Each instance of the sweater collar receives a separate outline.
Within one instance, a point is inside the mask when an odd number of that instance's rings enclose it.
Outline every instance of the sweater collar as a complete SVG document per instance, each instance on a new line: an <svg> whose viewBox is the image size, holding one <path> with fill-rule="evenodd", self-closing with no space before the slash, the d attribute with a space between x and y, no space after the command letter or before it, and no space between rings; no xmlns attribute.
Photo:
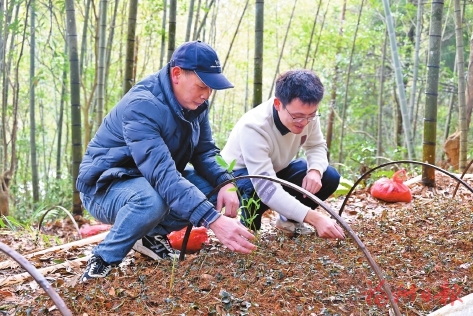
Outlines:
<svg viewBox="0 0 473 316"><path fill-rule="evenodd" d="M277 128L281 134L283 136L289 133L290 131L281 121L279 117L278 113L273 104L272 108L273 116L274 121Z"/></svg>

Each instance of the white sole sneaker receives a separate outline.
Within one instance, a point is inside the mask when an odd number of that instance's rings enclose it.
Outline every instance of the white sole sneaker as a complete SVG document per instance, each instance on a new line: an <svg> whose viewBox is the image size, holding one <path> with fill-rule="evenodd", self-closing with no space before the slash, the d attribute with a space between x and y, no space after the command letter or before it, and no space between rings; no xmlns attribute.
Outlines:
<svg viewBox="0 0 473 316"><path fill-rule="evenodd" d="M284 221L279 218L278 218L275 223L274 225L277 229L281 230L284 234L290 237L293 237L299 235L311 235L315 233L315 230L307 225L303 223L294 222L290 221Z"/></svg>
<svg viewBox="0 0 473 316"><path fill-rule="evenodd" d="M160 236L152 237L146 236L136 241L132 249L140 253L149 257L154 260L173 259L179 258L179 251L172 249L166 237Z"/></svg>
<svg viewBox="0 0 473 316"><path fill-rule="evenodd" d="M148 248L143 245L142 239L139 239L134 245L132 249L141 254L149 257L153 259L154 260L163 260L159 256Z"/></svg>

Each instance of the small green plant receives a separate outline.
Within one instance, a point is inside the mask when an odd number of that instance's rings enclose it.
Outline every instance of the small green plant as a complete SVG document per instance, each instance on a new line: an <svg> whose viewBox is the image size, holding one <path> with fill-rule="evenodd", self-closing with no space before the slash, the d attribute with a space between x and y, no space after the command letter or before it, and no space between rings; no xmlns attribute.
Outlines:
<svg viewBox="0 0 473 316"><path fill-rule="evenodd" d="M219 155L217 155L216 158L217 163L221 166L221 167L226 168L227 171L231 173L232 172L234 167L236 163L236 160L234 160L229 164Z"/></svg>
<svg viewBox="0 0 473 316"><path fill-rule="evenodd" d="M337 197L346 195L354 184L353 182L347 179L342 177L340 180L340 181L339 185L334 193L334 196Z"/></svg>
<svg viewBox="0 0 473 316"><path fill-rule="evenodd" d="M256 228L254 224L254 221L258 215L257 212L260 206L260 199L255 197L256 194L254 192L252 197L248 198L243 198L240 191L239 191L237 186L236 181L233 181L235 188L230 189L230 191L236 191L237 194L241 202L241 205L238 212L241 219L245 222L246 226L256 232ZM216 158L217 163L231 173L236 163L236 160L234 160L229 164L219 155L217 155ZM247 216L243 216L244 210Z"/></svg>
<svg viewBox="0 0 473 316"><path fill-rule="evenodd" d="M242 199L242 204L240 207L240 216L245 223L247 227L254 231L257 231L256 226L255 228L254 222L257 216L258 216L257 211L259 209L260 205L260 200L259 198L255 198L255 192L252 197L244 199ZM242 213L243 213L243 210L246 210L247 217L245 218Z"/></svg>
<svg viewBox="0 0 473 316"><path fill-rule="evenodd" d="M176 268L178 263L177 262L178 259L174 256L172 262L171 274L169 288L169 295L171 298L175 280L175 274Z"/></svg>
<svg viewBox="0 0 473 316"><path fill-rule="evenodd" d="M15 219L14 217L10 216L2 216L2 218L0 218L0 228L7 228L12 231L17 231L20 229L24 229L25 227L25 225Z"/></svg>
<svg viewBox="0 0 473 316"><path fill-rule="evenodd" d="M39 231L40 235L43 242L46 247L50 247L54 245L61 245L62 243L60 239L56 236L52 236L45 234L41 234Z"/></svg>

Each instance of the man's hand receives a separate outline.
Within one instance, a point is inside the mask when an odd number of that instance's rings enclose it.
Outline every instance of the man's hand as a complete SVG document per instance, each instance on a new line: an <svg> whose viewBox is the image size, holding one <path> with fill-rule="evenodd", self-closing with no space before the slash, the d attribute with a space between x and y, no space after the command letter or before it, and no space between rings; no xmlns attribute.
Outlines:
<svg viewBox="0 0 473 316"><path fill-rule="evenodd" d="M302 188L303 188L313 194L317 193L321 188L322 187L321 176L320 172L317 170L311 169L304 178L302 184Z"/></svg>
<svg viewBox="0 0 473 316"><path fill-rule="evenodd" d="M256 246L249 241L255 239L254 235L249 232L247 228L242 225L239 221L225 216L220 216L218 219L209 225L210 229L214 232L215 236L227 247L232 251L247 254L251 253L252 251L256 249Z"/></svg>
<svg viewBox="0 0 473 316"><path fill-rule="evenodd" d="M338 224L335 220L319 212L313 210L309 210L304 220L304 222L308 223L315 227L319 236L323 238L344 239L345 237L343 229Z"/></svg>
<svg viewBox="0 0 473 316"><path fill-rule="evenodd" d="M216 209L219 213L221 211L223 206L225 206L225 215L233 218L237 216L237 212L239 208L240 204L238 196L236 192L235 187L231 182L221 188L218 193Z"/></svg>

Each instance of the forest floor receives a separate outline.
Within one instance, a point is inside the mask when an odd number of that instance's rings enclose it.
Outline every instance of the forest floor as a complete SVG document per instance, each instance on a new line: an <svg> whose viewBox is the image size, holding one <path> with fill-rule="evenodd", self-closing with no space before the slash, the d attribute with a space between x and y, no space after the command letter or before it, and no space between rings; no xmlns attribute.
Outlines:
<svg viewBox="0 0 473 316"><path fill-rule="evenodd" d="M185 261L152 261L131 250L125 260L106 278L79 285L78 280L85 267L86 257L95 244L89 244L30 257L29 261L38 269L66 262L74 262L48 272L46 278L74 315L354 315L392 315L391 306L379 280L364 254L350 236L342 241L320 239L314 235L289 238L270 225L276 214L269 214L257 239L257 250L250 255L235 254L224 247L210 234L210 241L199 253L186 255ZM437 187L429 190L417 182L409 184L414 198L411 203L385 203L375 199L363 188L353 193L345 205L343 217L362 241L381 269L403 315L425 315L461 297L473 292L473 194L461 187L453 198L456 184L449 178L437 173ZM19 267L8 263L8 256L0 252L0 315L60 315L60 312L46 292ZM78 239L77 232L69 221L62 220L44 226L42 232L55 238L42 238L35 244L36 233L28 230L0 230L0 240L23 255ZM339 211L344 197L328 199L327 203L335 210ZM472 179L466 181L473 187Z"/></svg>

